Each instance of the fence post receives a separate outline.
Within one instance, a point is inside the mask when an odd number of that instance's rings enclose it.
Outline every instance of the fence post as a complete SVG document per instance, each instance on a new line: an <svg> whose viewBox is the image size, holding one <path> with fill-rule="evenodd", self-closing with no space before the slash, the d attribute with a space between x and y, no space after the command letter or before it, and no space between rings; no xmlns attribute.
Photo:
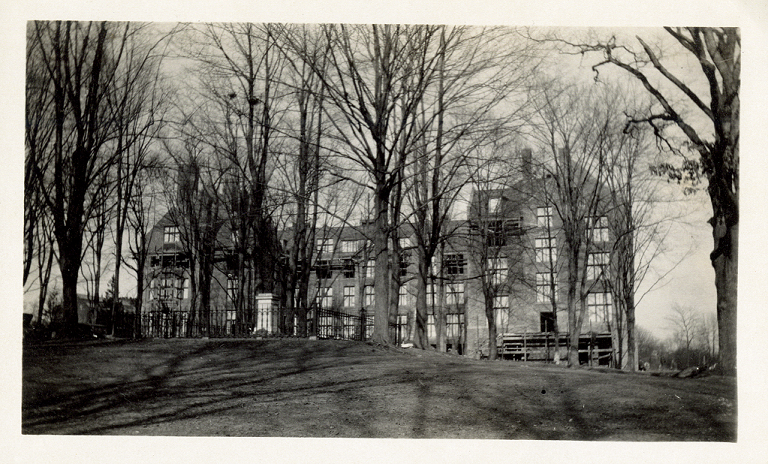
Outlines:
<svg viewBox="0 0 768 464"><path fill-rule="evenodd" d="M318 328L319 312L321 308L321 305L315 307L312 316L313 314L313 321L312 334L316 339L318 336Z"/></svg>
<svg viewBox="0 0 768 464"><path fill-rule="evenodd" d="M523 344L523 361L526 362L528 357L527 344L527 328L525 332L524 331Z"/></svg>

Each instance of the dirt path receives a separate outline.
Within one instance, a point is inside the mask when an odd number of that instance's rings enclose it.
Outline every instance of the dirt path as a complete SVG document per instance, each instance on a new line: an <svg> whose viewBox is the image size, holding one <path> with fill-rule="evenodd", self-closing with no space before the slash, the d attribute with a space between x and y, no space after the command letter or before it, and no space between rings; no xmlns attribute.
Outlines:
<svg viewBox="0 0 768 464"><path fill-rule="evenodd" d="M570 370L550 365L479 361L444 354L382 347L353 342L293 340L159 340L98 342L26 346L23 353L22 428L23 434L77 434L198 436L542 439L555 440L736 441L735 379L713 377L682 379L594 370Z"/></svg>

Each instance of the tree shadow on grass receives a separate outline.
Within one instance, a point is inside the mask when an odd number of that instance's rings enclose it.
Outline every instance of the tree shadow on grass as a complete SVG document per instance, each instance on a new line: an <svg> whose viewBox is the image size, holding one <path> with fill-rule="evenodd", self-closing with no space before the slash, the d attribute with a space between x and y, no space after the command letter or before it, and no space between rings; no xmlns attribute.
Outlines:
<svg viewBox="0 0 768 464"><path fill-rule="evenodd" d="M469 362L465 360L435 363L431 358L402 357L363 343L293 340L271 341L245 340L174 340L60 349L32 349L24 358L22 432L26 434L121 434L206 435L350 437L469 438L601 440L616 436L609 423L636 431L636 436L654 436L672 401L660 405L650 402L634 405L628 417L613 417L610 410L627 411L610 403L611 397L594 393L602 385L629 381L587 371L577 373L548 369L524 369L512 364ZM735 440L728 421L719 420L713 402L682 394L684 385L657 382L654 386L672 399L678 393L685 397L686 415L672 422L690 425L668 439ZM87 368L94 370L80 379L67 375ZM218 425L196 428L199 424L212 421ZM721 387L718 394L726 395L732 390ZM635 379L639 382L654 382L648 377ZM298 417L308 418L309 424L302 424ZM694 434L703 427L709 434ZM51 371L50 379L38 373Z"/></svg>
<svg viewBox="0 0 768 464"><path fill-rule="evenodd" d="M45 385L25 376L23 383L22 433L102 434L118 432L122 429L198 419L202 417L221 414L242 409L244 400L253 400L262 405L280 402L330 389L355 388L355 381L329 380L320 375L324 370L348 364L343 354L353 346L341 344L274 343L246 340L197 342L196 347L143 365L139 371L127 372L121 378L95 386L88 383L72 386L65 379L57 386L52 378ZM310 376L315 373L315 381L291 383L288 379L294 376ZM47 394L36 390L51 389ZM33 361L25 358L25 364Z"/></svg>

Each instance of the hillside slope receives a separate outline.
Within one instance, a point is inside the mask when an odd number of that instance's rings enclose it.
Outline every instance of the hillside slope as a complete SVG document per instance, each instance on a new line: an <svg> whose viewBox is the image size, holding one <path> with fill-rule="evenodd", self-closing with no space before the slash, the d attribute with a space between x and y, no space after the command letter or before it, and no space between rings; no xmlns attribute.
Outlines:
<svg viewBox="0 0 768 464"><path fill-rule="evenodd" d="M452 355L371 345L364 342L286 340L180 340L102 341L25 346L23 351L22 434L37 434L294 437L447 438L669 441L736 441L736 379L715 376L687 379L623 373L607 370L570 369L542 364L478 361Z"/></svg>

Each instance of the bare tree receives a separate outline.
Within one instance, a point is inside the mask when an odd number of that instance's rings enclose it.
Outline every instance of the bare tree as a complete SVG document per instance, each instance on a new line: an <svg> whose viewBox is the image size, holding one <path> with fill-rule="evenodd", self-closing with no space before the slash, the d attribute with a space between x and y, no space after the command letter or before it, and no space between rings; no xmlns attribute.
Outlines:
<svg viewBox="0 0 768 464"><path fill-rule="evenodd" d="M409 213L406 217L415 238L414 248L417 259L415 328L414 346L426 347L427 299L427 286L434 283L434 276L430 274L431 265L442 244L451 236L448 224L450 211L463 186L482 165L473 160L483 148L493 144L500 145L511 136L522 119L521 114L525 105L515 101L514 95L527 85L529 75L536 67L537 61L529 55L528 44L513 39L515 30L507 28L494 29L441 26L432 46L437 57L436 76L420 106L416 122L421 128L414 159L407 170L408 199ZM439 305L434 308L434 316L438 350L445 351L445 309Z"/></svg>
<svg viewBox="0 0 768 464"><path fill-rule="evenodd" d="M34 229L34 234L33 243L36 248L36 259L38 275L37 279L39 288L38 293L38 315L37 319L38 323L42 323L45 303L47 300L47 294L52 272L54 259L56 258L55 241L55 237L53 233L53 222L50 214L36 216L37 223Z"/></svg>
<svg viewBox="0 0 768 464"><path fill-rule="evenodd" d="M114 183L111 179L105 179L101 184L104 188L94 194L101 196L97 201L98 205L93 216L86 222L86 243L84 249L84 254L81 260L81 274L86 283L87 295L92 311L99 311L101 303L100 298L102 274L109 262L104 262L104 247L110 223L114 214L114 208L107 198ZM91 260L86 255L90 250Z"/></svg>
<svg viewBox="0 0 768 464"><path fill-rule="evenodd" d="M657 172L678 181L697 182L701 176L708 181L707 189L713 210L711 221L714 245L710 258L715 271L720 354L725 372L736 374L736 329L739 207L739 171L740 71L741 42L739 28L666 27L666 31L678 48L665 54L663 48L650 43L638 36L639 51L628 44L620 44L614 37L602 42L587 44L568 43L580 53L600 52L603 59L592 67L596 71L606 64L616 66L636 79L658 104L651 112L643 117L631 118L629 122L649 124L665 146L682 159L681 165L674 162L659 164ZM676 57L678 50L695 59L700 68L700 73L691 77L675 70L675 65L667 59ZM705 85L699 90L695 82L702 79ZM698 159L690 156L691 152L698 153ZM702 115L705 123L698 123ZM678 140L681 133L685 141Z"/></svg>
<svg viewBox="0 0 768 464"><path fill-rule="evenodd" d="M608 229L613 240L610 256L610 265L604 281L609 287L612 297L612 316L611 320L616 354L615 364L617 368L636 370L638 365L635 330L635 308L656 285L677 264L672 264L669 269L654 273L652 266L666 250L665 242L672 224L680 218L670 207L661 209L663 199L659 192L659 178L648 171L647 166L654 162L654 154L658 153L650 142L649 132L642 126L624 126L622 114L632 114L640 110L637 104L625 97L631 94L628 90L618 87L611 91L610 96L616 122L608 141L607 171L604 184L609 193L607 202L610 212L607 216ZM642 283L646 283L644 293L637 293Z"/></svg>
<svg viewBox="0 0 768 464"><path fill-rule="evenodd" d="M299 146L295 149L296 157L282 164L286 189L292 197L294 210L286 275L286 296L287 308L284 325L287 333L294 333L294 318L297 322L296 333L300 336L307 336L307 311L310 306L309 287L312 264L315 258L315 240L318 215L321 173L321 148L323 143L324 123L324 90L318 74L323 75L325 67L324 59L328 46L319 28L303 25L294 27L287 27L280 32L278 42L292 71L286 79L286 85L291 89L296 102L296 115L288 130L289 137ZM309 62L314 63L315 70L310 67Z"/></svg>
<svg viewBox="0 0 768 464"><path fill-rule="evenodd" d="M672 314L666 318L670 329L673 333L673 340L676 342L678 351L682 353L682 359L686 367L695 362L695 351L697 338L700 333L700 328L702 320L699 314L693 307L685 306L675 303L671 309Z"/></svg>
<svg viewBox="0 0 768 464"><path fill-rule="evenodd" d="M37 321L42 322L48 287L55 255L55 240L51 213L45 200L43 186L46 181L45 176L53 160L51 146L53 142L54 124L52 123L53 89L45 68L38 65L41 42L36 39L34 29L30 27L27 31L26 93L25 98L25 126L24 203L23 283L25 292L37 284L38 298ZM37 270L37 277L31 279L33 264Z"/></svg>
<svg viewBox="0 0 768 464"><path fill-rule="evenodd" d="M218 235L224 223L221 212L221 199L218 193L221 187L222 177L220 170L211 166L211 154L200 147L200 143L187 140L182 152L174 152L178 175L175 184L166 190L169 206L169 213L172 223L178 228L180 245L188 259L188 267L190 278L190 302L187 331L190 337L195 324L199 324L204 334L208 335L210 327L211 292L217 247L219 247Z"/></svg>
<svg viewBox="0 0 768 464"><path fill-rule="evenodd" d="M115 78L116 90L108 95L107 102L110 113L116 124L116 133L109 146L116 154L117 160L114 167L114 179L111 183L114 195L114 252L115 260L114 287L115 297L111 311L111 332L114 336L116 311L119 302L121 269L123 262L123 239L133 198L133 191L139 177L152 163L148 161L152 145L164 126L164 115L168 108L168 90L163 84L159 69L166 54L167 39L173 34L155 36L149 25L132 23L132 32L126 39L129 43Z"/></svg>
<svg viewBox="0 0 768 464"><path fill-rule="evenodd" d="M46 241L36 242L39 223L44 223L47 212L45 201L42 197L41 187L45 181L43 177L53 159L49 148L52 143L54 126L51 113L53 105L53 89L45 68L39 65L39 55L42 44L36 37L34 29L30 27L27 32L26 89L25 102L25 154L24 177L24 237L23 282L25 286L36 254L41 254L43 263L47 252L52 256L52 248L48 248ZM40 314L46 297L42 296L40 307Z"/></svg>
<svg viewBox="0 0 768 464"><path fill-rule="evenodd" d="M126 47L130 26L104 22L96 23L62 22L29 22L30 35L27 48L36 50L28 59L35 61L33 67L44 70L43 75L52 93L52 104L45 118L53 128L53 140L50 146L51 163L35 165L36 179L44 179L42 196L53 217L63 289L63 304L65 332L71 332L77 323L77 285L82 257L85 226L98 207L101 195L93 195L105 186L100 182L116 160L114 153L108 154L103 149L105 143L113 133L115 125L106 109L107 95L114 90L116 72Z"/></svg>
<svg viewBox="0 0 768 464"><path fill-rule="evenodd" d="M706 353L709 360L705 360L704 364L709 364L718 359L717 355L718 343L717 316L714 312L703 314L700 329L700 333L699 335L701 347Z"/></svg>
<svg viewBox="0 0 768 464"><path fill-rule="evenodd" d="M638 325L635 331L638 350L637 351L637 357L639 362L647 363L648 368L655 367L660 369L668 356L665 348L661 340L650 331Z"/></svg>
<svg viewBox="0 0 768 464"><path fill-rule="evenodd" d="M317 61L308 56L303 56L323 84L325 98L328 103L326 111L335 115L328 120L334 125L333 135L344 147L343 157L356 165L369 178L362 183L372 185L374 204L374 241L376 267L375 294L374 341L387 344L392 340L389 328L392 275L389 242L395 229L390 222L392 210L392 196L412 151L417 129L414 118L425 91L434 76L435 56L427 53L428 45L436 35L437 27L389 25L360 26L330 25L322 27L330 48L322 61L328 65L321 68Z"/></svg>
<svg viewBox="0 0 768 464"><path fill-rule="evenodd" d="M185 119L192 126L188 137L193 137L212 151L222 178L221 206L231 233L233 253L226 269L237 281L237 289L233 299L239 328L245 325L247 303L254 304L253 295L273 288L274 253L276 236L266 205L271 164L279 151L278 129L286 104L282 93L282 74L286 68L285 59L277 45L278 26L269 24L236 23L232 24L205 24L190 29L183 53L195 62L198 80L192 92L196 108L188 110Z"/></svg>
<svg viewBox="0 0 768 464"><path fill-rule="evenodd" d="M569 344L568 349L568 366L574 367L579 365L578 343L587 310L588 295L595 287L596 279L589 275L589 262L591 254L600 252L606 241L604 236L596 232L602 228L606 211L603 184L606 172L608 149L608 137L611 133L614 121L613 114L602 105L596 88L560 87L552 85L543 92L537 103L537 112L531 133L548 155L546 162L542 164L545 174L543 179L533 191L547 207L553 208L559 227L558 235L562 238L566 270L565 280L567 288L566 308L568 319Z"/></svg>
<svg viewBox="0 0 768 464"><path fill-rule="evenodd" d="M142 333L141 323L143 306L143 297L147 281L146 268L150 250L150 238L156 217L155 213L162 195L159 179L163 172L159 165L157 158L150 158L145 160L144 168L139 170L134 180L131 194L126 212L126 223L130 231L128 243L128 248L132 259L125 262L129 269L135 273L136 279L136 308L134 324L134 338L140 338Z"/></svg>

